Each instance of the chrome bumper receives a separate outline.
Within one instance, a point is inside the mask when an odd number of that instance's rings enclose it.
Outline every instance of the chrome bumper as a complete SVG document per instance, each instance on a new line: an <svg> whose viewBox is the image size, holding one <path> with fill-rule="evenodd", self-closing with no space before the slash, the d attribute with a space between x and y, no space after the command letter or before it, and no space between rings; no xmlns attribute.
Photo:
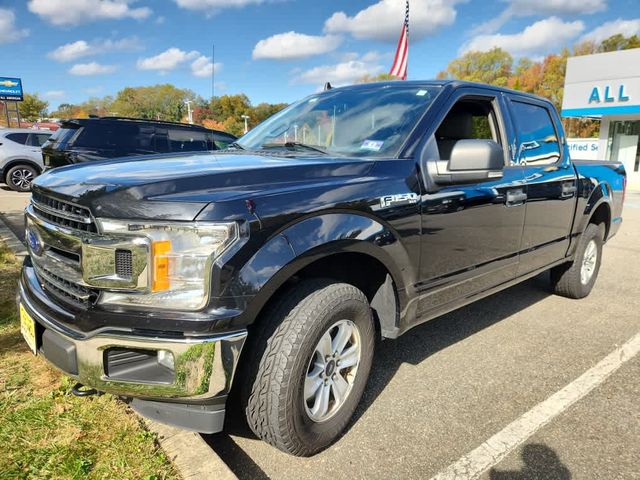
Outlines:
<svg viewBox="0 0 640 480"><path fill-rule="evenodd" d="M62 342L75 355L77 372L69 372L46 356L41 348L38 353L43 355L51 364L83 384L99 390L122 396L150 399L164 399L203 400L228 393L247 333L246 330L220 335L174 338L158 336L149 337L137 335L124 331L111 331L103 329L90 335L83 335L60 324L39 311L30 298L23 276L20 283L18 300L41 327L37 343L41 345L44 331L49 330L62 337ZM173 353L175 378L170 382L156 382L115 380L107 375L106 364L106 351L112 348L119 348L150 351L164 350Z"/></svg>

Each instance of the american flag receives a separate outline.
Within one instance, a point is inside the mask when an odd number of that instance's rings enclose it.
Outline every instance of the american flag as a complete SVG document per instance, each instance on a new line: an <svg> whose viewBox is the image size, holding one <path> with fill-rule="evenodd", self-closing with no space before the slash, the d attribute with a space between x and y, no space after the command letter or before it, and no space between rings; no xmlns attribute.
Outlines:
<svg viewBox="0 0 640 480"><path fill-rule="evenodd" d="M393 64L389 73L394 76L406 81L407 75L408 53L409 44L408 40L409 32L409 0L406 1L405 17L397 47L397 48Z"/></svg>

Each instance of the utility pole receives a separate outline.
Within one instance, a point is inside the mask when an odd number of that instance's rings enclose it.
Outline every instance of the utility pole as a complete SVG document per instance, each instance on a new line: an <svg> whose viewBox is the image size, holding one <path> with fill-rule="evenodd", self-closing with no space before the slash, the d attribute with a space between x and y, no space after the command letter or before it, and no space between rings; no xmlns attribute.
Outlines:
<svg viewBox="0 0 640 480"><path fill-rule="evenodd" d="M249 116L245 114L240 117L244 119L244 133L246 134L248 131L248 119L250 118Z"/></svg>
<svg viewBox="0 0 640 480"><path fill-rule="evenodd" d="M192 102L191 100L185 100L185 102L184 102L187 106L187 110L188 122L189 124L193 124L192 111L190 106Z"/></svg>

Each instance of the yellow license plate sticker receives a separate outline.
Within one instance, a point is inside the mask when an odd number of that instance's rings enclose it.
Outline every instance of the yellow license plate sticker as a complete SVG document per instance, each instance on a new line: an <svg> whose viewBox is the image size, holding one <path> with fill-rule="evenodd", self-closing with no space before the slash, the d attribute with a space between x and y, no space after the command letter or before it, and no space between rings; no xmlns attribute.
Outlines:
<svg viewBox="0 0 640 480"><path fill-rule="evenodd" d="M20 320L21 332L31 351L36 355L36 333L35 322L23 306L21 303L19 307L20 313Z"/></svg>

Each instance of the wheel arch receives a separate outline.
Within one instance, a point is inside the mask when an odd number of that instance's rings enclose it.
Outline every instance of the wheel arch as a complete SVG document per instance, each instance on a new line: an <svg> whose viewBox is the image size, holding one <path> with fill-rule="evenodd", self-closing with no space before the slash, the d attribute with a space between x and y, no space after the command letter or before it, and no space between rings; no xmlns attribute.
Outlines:
<svg viewBox="0 0 640 480"><path fill-rule="evenodd" d="M6 182L6 177L10 169L15 166L25 164L34 167L37 171L38 175L42 174L43 167L33 160L22 157L18 157L20 158L15 158L8 161L6 163L3 167L2 172L2 180Z"/></svg>
<svg viewBox="0 0 640 480"><path fill-rule="evenodd" d="M338 213L309 218L282 231L270 239L240 270L227 289L232 292L237 290L240 285L245 293L250 293L244 306L244 323L249 325L259 320L265 308L300 280L310 278L329 278L352 284L364 292L371 305L382 336L396 337L399 313L406 303L405 280L406 272L398 266L409 259L395 233L374 219L363 215Z"/></svg>

